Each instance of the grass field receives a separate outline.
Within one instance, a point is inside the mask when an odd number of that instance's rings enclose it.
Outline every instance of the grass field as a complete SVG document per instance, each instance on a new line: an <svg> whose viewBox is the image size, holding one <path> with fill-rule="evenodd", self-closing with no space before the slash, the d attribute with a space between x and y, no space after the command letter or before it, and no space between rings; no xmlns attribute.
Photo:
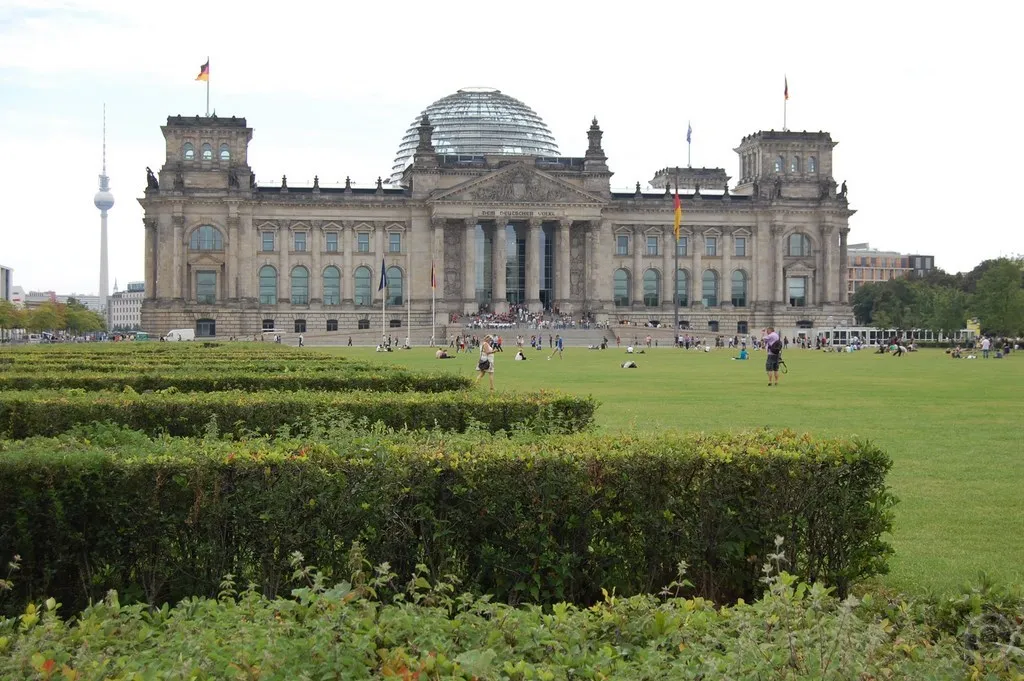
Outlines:
<svg viewBox="0 0 1024 681"><path fill-rule="evenodd" d="M497 399L503 390L554 389L597 397L602 403L597 415L598 426L605 431L678 429L688 431L782 427L824 435L867 438L883 446L895 461L890 481L899 499L893 542L896 550L885 585L907 591L948 590L984 571L997 579L1024 582L1024 352L1002 360L952 360L939 350L925 351L898 358L861 352L841 355L791 349L783 355L790 369L778 388L768 388L763 369L764 353L753 353L750 362L732 361L726 349L709 353L658 349L633 357L640 368L626 371L618 366L627 358L623 350L592 351L569 347L562 359L546 360L548 352L528 352L529 362L513 362L514 351L496 355ZM370 348L332 348L323 350L386 363L472 375L477 354L439 362L428 348L385 354L374 353Z"/></svg>

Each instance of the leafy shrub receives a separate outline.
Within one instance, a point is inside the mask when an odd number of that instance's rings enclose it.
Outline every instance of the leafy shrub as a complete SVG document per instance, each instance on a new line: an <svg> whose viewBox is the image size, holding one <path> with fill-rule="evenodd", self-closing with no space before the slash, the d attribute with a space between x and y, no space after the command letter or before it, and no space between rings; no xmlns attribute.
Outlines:
<svg viewBox="0 0 1024 681"><path fill-rule="evenodd" d="M966 654L957 641L898 613L891 619L852 598L839 601L822 584L808 586L783 573L769 579L769 589L760 600L719 609L704 599L605 596L598 604L586 609L560 602L548 610L535 607L514 608L470 595L455 596L456 582L429 583L418 569L391 604L376 595L399 577L385 564L369 576L358 560L342 581L331 587L319 572L299 566L294 575L307 580L287 598L268 599L249 589L237 593L233 577L226 578L216 599L190 599L157 609L121 604L116 591L71 620L61 620L56 600L31 605L18 617L0 623L0 677L24 679L74 678L275 679L415 679L504 680L613 679L620 681L731 679L845 680L850 679L1020 679L1021 664L996 646L986 646Z"/></svg>
<svg viewBox="0 0 1024 681"><path fill-rule="evenodd" d="M286 427L293 433L307 433L312 425L340 420L376 422L395 429L436 429L462 431L474 423L491 432L533 427L548 432L575 432L591 425L597 404L594 400L551 393L525 394L506 393L498 400L479 393L465 391L440 393L318 392L254 392L228 391L205 393L182 393L170 390L150 394L98 392L0 392L0 435L17 438L64 433L81 424L111 422L154 435L162 433L181 436L202 436L212 419L223 430L238 436L249 432L272 433Z"/></svg>
<svg viewBox="0 0 1024 681"><path fill-rule="evenodd" d="M295 440L148 439L106 428L96 440L69 437L0 443L0 555L22 555L18 602L48 594L76 608L116 587L126 597L157 603L193 595L214 595L221 575L229 573L271 595L278 593L287 572L287 553L300 551L331 575L345 574L346 546L359 539L373 560L389 559L402 574L423 562L433 575L456 574L469 589L507 601L595 603L604 588L626 595L655 591L672 578L680 561L688 563L695 593L722 602L759 593L759 568L778 534L786 538L787 569L802 578L833 584L843 595L854 581L885 571L893 499L884 483L891 460L868 443L813 439L786 431L694 436L537 436L524 433L503 440L474 432L461 435L428 432L400 435L338 428Z"/></svg>

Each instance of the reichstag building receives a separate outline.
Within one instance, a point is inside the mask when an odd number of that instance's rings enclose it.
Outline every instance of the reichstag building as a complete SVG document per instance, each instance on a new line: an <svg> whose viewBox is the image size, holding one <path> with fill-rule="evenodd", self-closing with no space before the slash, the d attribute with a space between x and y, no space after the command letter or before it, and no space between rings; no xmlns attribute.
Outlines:
<svg viewBox="0 0 1024 681"><path fill-rule="evenodd" d="M417 117L402 140L390 176L369 187L288 186L287 180L259 183L246 157L253 131L243 118L170 116L163 128L167 158L157 173L149 170L144 198L145 289L141 326L150 333L194 327L198 336L247 336L262 332L340 334L379 328L429 327L433 320L441 337L453 317L519 309L555 311L600 322L672 325L677 302L681 328L724 334L754 332L767 325L796 330L852 319L847 297L848 201L833 178L832 137L826 132L762 131L743 137L736 148L738 181L731 187L725 169L669 167L654 171L648 183L656 191L614 191L597 119L585 131L588 143L584 157L564 157L542 119L527 105L494 89L463 89L430 105ZM683 206L681 237L676 244L673 225L676 186ZM389 286L378 291L383 262Z"/></svg>

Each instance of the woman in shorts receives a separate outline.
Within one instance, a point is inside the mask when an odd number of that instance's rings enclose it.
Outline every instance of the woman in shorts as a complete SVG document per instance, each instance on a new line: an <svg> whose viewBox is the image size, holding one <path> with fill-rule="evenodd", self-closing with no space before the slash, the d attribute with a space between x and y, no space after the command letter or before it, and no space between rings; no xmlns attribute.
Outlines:
<svg viewBox="0 0 1024 681"><path fill-rule="evenodd" d="M493 346L493 337L489 334L485 336L480 348L480 356L477 367L478 375L476 379L477 384L485 374L489 375L490 391L494 392L494 356L495 350Z"/></svg>

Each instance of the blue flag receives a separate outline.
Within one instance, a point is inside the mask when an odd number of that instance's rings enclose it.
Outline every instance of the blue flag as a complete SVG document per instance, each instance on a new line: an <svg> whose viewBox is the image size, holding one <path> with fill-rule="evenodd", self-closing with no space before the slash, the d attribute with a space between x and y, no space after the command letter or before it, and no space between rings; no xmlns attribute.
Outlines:
<svg viewBox="0 0 1024 681"><path fill-rule="evenodd" d="M692 126L691 126L688 121L688 128L686 138L687 143L690 143L691 141L692 130Z"/></svg>
<svg viewBox="0 0 1024 681"><path fill-rule="evenodd" d="M388 282L386 272L386 268L384 259L382 257L382 261L381 276L378 291L382 291L388 286Z"/></svg>

